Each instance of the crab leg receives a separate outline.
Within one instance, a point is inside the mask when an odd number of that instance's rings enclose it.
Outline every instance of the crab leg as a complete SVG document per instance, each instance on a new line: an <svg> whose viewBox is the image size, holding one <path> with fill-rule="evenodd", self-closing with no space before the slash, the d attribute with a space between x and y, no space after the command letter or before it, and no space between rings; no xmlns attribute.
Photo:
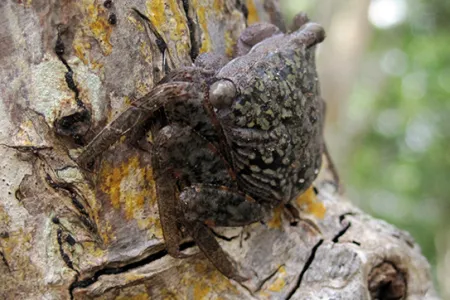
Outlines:
<svg viewBox="0 0 450 300"><path fill-rule="evenodd" d="M89 144L81 155L77 158L77 162L82 168L89 169L90 165L97 156L109 148L113 144L123 135L141 125L153 117L153 113L166 104L175 101L183 101L190 97L191 84L186 82L171 82L156 86L153 90L143 97L135 101L126 111L121 114L113 121L104 128Z"/></svg>
<svg viewBox="0 0 450 300"><path fill-rule="evenodd" d="M230 260L216 240L215 237L211 231L207 226L200 222L185 223L185 225L193 239L194 239L198 246L206 256L222 274L229 278L233 279L239 282L242 282L248 279L239 274L236 268L231 260Z"/></svg>

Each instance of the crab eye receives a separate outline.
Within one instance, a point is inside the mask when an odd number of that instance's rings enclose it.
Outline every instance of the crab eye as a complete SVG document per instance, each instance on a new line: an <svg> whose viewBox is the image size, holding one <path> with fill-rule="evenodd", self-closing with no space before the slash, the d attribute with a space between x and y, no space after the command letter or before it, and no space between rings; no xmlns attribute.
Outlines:
<svg viewBox="0 0 450 300"><path fill-rule="evenodd" d="M231 106L237 93L234 83L228 80L220 80L211 85L209 92L209 99L211 104L217 109L226 108Z"/></svg>

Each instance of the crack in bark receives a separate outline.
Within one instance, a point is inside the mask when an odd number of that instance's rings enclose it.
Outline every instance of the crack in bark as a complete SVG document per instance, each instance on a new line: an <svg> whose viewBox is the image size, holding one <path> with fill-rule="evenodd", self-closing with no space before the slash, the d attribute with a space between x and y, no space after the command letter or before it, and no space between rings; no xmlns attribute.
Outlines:
<svg viewBox="0 0 450 300"><path fill-rule="evenodd" d="M286 265L282 264L273 272L268 276L262 280L255 291L256 292L260 291L266 282L267 282L271 279L278 273L281 268L285 266Z"/></svg>
<svg viewBox="0 0 450 300"><path fill-rule="evenodd" d="M347 216L354 216L358 214L354 212L348 212L346 213L345 213L339 216L339 222L342 223Z"/></svg>
<svg viewBox="0 0 450 300"><path fill-rule="evenodd" d="M98 235L98 229L96 225L92 220L84 205L80 202L83 201L88 204L71 184L64 182L56 182L49 173L45 172L46 176L44 178L47 184L57 192L64 190L67 194L66 196L70 197L73 205L80 214L78 217L81 222L89 232L95 235ZM15 146L3 144L0 144L2 146L13 149L20 152L31 153L39 160L43 162L50 169L55 172L45 158L41 155L40 151L51 150L55 148L48 146ZM23 177L18 189L16 190L14 196L20 203L24 197L21 188L24 181L27 177L33 175L27 175ZM73 265L69 258L65 253L61 252L62 260L73 270ZM59 219L55 216L52 223L59 224ZM70 168L74 166L66 166ZM62 243L59 241L60 247ZM81 198L81 201L77 198Z"/></svg>
<svg viewBox="0 0 450 300"><path fill-rule="evenodd" d="M98 229L96 225L92 220L91 217L84 206L78 198L81 197L71 185L67 183L58 183L53 180L49 174L46 174L45 179L47 183L51 187L56 191L63 190L67 192L70 198L75 209L80 213L79 218L82 223L91 233L96 234L98 233Z"/></svg>
<svg viewBox="0 0 450 300"><path fill-rule="evenodd" d="M80 110L68 115L55 120L55 128L57 129L57 133L68 136L72 136L75 142L80 145L85 144L81 136L89 130L91 121L91 114L79 96L80 92L73 78L74 72L64 57L65 47L61 37L61 30L59 25L58 27L57 38L54 50L59 60L63 63L67 70L65 74L65 80L69 89L74 92L76 104Z"/></svg>
<svg viewBox="0 0 450 300"><path fill-rule="evenodd" d="M339 242L339 238L343 236L348 230L351 226L352 224L349 220L348 223L333 237L332 242L337 243ZM346 212L348 213L341 214L339 217L339 223L342 224L347 216L353 216L357 214L353 212ZM351 242L357 245L360 246L360 243L356 241L353 241Z"/></svg>
<svg viewBox="0 0 450 300"><path fill-rule="evenodd" d="M138 9L134 8L132 8L138 15L138 16L149 24L149 28L156 38L156 41L158 48L163 55L167 49L167 45L165 41L161 35L159 33L156 28L151 21L145 14L141 13Z"/></svg>
<svg viewBox="0 0 450 300"><path fill-rule="evenodd" d="M14 146L16 145L9 145L1 143L0 142L0 146L1 146L19 151L20 152L31 152L34 154L38 154L39 151L49 150L53 150L53 147L49 146L26 146L20 145Z"/></svg>
<svg viewBox="0 0 450 300"><path fill-rule="evenodd" d="M240 239L239 240L239 247L242 248L243 246L243 242L248 240L250 238L251 234L246 229L248 228L245 226L244 225L243 229L239 235Z"/></svg>
<svg viewBox="0 0 450 300"><path fill-rule="evenodd" d="M74 271L78 274L79 274L78 270L75 269L73 263L70 258L68 254L66 254L63 248L63 244L62 231L59 227L57 230L57 241L59 245L59 250L61 257L66 265L68 267Z"/></svg>
<svg viewBox="0 0 450 300"><path fill-rule="evenodd" d="M314 186L312 186L313 188L313 192L314 190L315 195L318 195L319 193L318 189Z"/></svg>
<svg viewBox="0 0 450 300"><path fill-rule="evenodd" d="M244 17L245 21L245 24L247 28L247 26L249 12L248 8L245 2L245 0L241 1L242 0L237 0L236 3L237 7L242 13Z"/></svg>
<svg viewBox="0 0 450 300"><path fill-rule="evenodd" d="M210 228L210 229L214 236L222 240L229 242L239 237L241 235L239 234L235 236L228 237L220 234L215 231L214 230Z"/></svg>
<svg viewBox="0 0 450 300"><path fill-rule="evenodd" d="M171 59L170 54L168 50L167 44L164 39L158 31L154 25L148 17L137 9L138 8L132 8L133 11L147 24L150 31L155 37L155 42L158 48L162 55L162 69L164 72L164 74L166 74L170 71L168 63L167 64L166 52L169 59ZM155 78L155 82L159 81L158 77L154 73L153 76ZM150 39L150 42L152 42L152 39ZM148 31L147 34L149 34Z"/></svg>
<svg viewBox="0 0 450 300"><path fill-rule="evenodd" d="M154 253L142 259L135 262L124 265L120 267L106 267L99 270L94 273L94 275L86 279L81 280L77 277L75 281L70 285L69 290L70 295L73 300L73 291L77 288L85 288L89 286L98 281L99 277L103 275L110 275L124 273L130 270L135 269L159 260L168 255L166 248L162 250ZM186 250L196 246L195 242L187 242L180 245L180 251Z"/></svg>
<svg viewBox="0 0 450 300"><path fill-rule="evenodd" d="M315 257L315 255L318 249L322 244L324 241L324 239L321 239L311 250L310 256L308 258L299 276L295 286L294 287L288 294L286 298L286 300L287 300L291 299L297 290L299 289L304 275L311 265Z"/></svg>
<svg viewBox="0 0 450 300"><path fill-rule="evenodd" d="M9 264L3 252L1 250L0 252L0 256L3 262L7 268L10 273L12 272Z"/></svg>
<svg viewBox="0 0 450 300"><path fill-rule="evenodd" d="M190 55L193 63L199 54L199 52L200 47L198 44L195 38L195 25L192 19L189 15L189 0L183 0L182 2L184 11L186 16L190 39L191 44Z"/></svg>
<svg viewBox="0 0 450 300"><path fill-rule="evenodd" d="M32 126L35 132L42 142L43 141L52 140L48 138L51 134L49 134L50 130L50 127L46 121L45 122L46 118L44 114L28 107L27 106L24 113L31 123ZM65 146L66 152L68 152L66 147Z"/></svg>
<svg viewBox="0 0 450 300"><path fill-rule="evenodd" d="M332 240L334 243L338 243L339 242L339 238L345 234L350 227L351 226L351 222L348 222L346 226L343 227L345 228L343 228L336 234Z"/></svg>
<svg viewBox="0 0 450 300"><path fill-rule="evenodd" d="M73 71L63 56L63 55L65 51L65 46L61 38L61 31L59 27L58 26L58 30L56 44L54 49L56 54L60 61L64 64L67 69L67 71L65 75L65 79L68 86L75 94L75 99L78 106L83 107L84 107L84 103L79 98L79 90L74 81L73 76Z"/></svg>
<svg viewBox="0 0 450 300"><path fill-rule="evenodd" d="M248 287L244 284L240 282L236 281L234 282L237 284L247 292L248 292L248 293L252 298L250 299L257 299L254 294L249 287Z"/></svg>

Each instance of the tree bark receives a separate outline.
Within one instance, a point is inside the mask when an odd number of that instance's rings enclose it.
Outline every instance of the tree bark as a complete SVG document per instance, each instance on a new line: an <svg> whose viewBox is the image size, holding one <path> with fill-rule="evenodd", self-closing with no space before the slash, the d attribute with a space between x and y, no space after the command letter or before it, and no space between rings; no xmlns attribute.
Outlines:
<svg viewBox="0 0 450 300"><path fill-rule="evenodd" d="M280 22L276 1L211 0L93 1L20 0L0 2L0 125L1 199L0 208L0 299L217 299L437 299L430 276L429 265L408 233L367 215L352 205L336 188L326 162L314 184L316 193L311 189L293 204L301 211L300 221L294 222L279 210L275 210L271 221L240 228L214 228L220 244L245 273L250 275L248 281L241 283L231 281L218 272L188 238L183 245L184 251L193 255L186 259L171 258L165 251L155 198L155 190L149 153L122 140L105 152L94 173L82 171L75 162L83 147L103 126L126 108L131 100L145 95L164 74L161 38L167 43L167 57L170 68L190 65L196 54L211 51L231 55L237 38L247 24L259 21Z"/></svg>

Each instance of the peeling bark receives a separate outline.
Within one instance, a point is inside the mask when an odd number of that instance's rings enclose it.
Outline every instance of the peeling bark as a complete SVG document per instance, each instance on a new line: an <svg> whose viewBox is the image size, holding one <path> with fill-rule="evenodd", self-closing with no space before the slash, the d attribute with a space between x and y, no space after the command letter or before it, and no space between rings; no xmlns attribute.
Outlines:
<svg viewBox="0 0 450 300"><path fill-rule="evenodd" d="M311 190L293 204L302 212L296 221L276 210L270 222L253 224L244 228L215 228L214 233L222 246L251 279L241 284L227 279L210 264L190 240L186 239L180 248L191 257L184 259L171 258L166 252L158 217L150 154L124 139L104 153L93 174L80 169L75 162L83 147L105 124L127 108L130 100L146 94L169 69L191 64L198 53L213 51L230 55L238 36L245 26L258 20L279 22L279 11L274 1L155 0L149 1L83 1L25 0L0 2L0 113L1 188L0 193L0 298L5 299L164 299L168 298L197 299L207 298L254 299L436 299L429 272L429 265L409 235L382 221L374 219L357 209L338 192L326 164L315 183L316 193Z"/></svg>

